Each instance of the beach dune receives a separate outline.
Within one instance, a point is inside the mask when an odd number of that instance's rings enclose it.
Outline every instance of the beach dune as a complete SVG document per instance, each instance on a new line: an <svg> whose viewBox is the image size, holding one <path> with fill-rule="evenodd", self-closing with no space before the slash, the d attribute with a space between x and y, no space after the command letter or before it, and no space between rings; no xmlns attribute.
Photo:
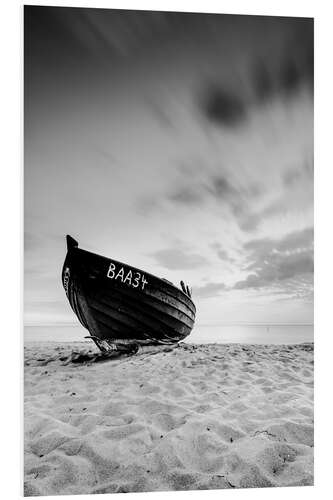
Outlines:
<svg viewBox="0 0 333 500"><path fill-rule="evenodd" d="M152 352L140 352L136 356L102 360L92 342L78 342L58 344L54 342L30 343L25 344L25 422L24 492L26 496L47 495L260 487L313 485L313 344L283 345L208 344L204 345L181 344L174 348Z"/></svg>

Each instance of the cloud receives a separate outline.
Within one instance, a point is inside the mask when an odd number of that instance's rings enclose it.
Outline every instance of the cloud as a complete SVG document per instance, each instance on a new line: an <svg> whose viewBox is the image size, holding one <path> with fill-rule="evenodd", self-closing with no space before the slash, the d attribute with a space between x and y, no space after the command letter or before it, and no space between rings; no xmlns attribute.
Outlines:
<svg viewBox="0 0 333 500"><path fill-rule="evenodd" d="M247 242L244 246L245 250L249 252L253 255L256 255L261 258L271 250L275 250L281 252L290 250L294 250L298 248L311 247L312 250L313 244L314 232L313 228L307 228L300 231L293 232L278 240L267 238L257 239Z"/></svg>
<svg viewBox="0 0 333 500"><path fill-rule="evenodd" d="M178 186L170 191L166 196L167 201L183 205L194 206L199 206L206 202L213 200L221 206L227 207L237 218L241 218L249 213L249 202L254 198L258 199L262 192L262 186L258 183L252 183L245 187L241 187L237 186L223 174L219 173L206 175L204 179L202 176L198 177L192 171L192 175L187 173L183 186Z"/></svg>
<svg viewBox="0 0 333 500"><path fill-rule="evenodd" d="M239 226L242 230L246 232L250 232L254 231L258 228L259 224L267 218L273 216L286 212L286 205L283 199L278 199L260 211L251 213L252 212L246 212L241 214L238 221Z"/></svg>
<svg viewBox="0 0 333 500"><path fill-rule="evenodd" d="M249 288L259 288L271 285L273 283L309 273L313 273L313 258L308 255L281 255L275 254L266 258L262 265L257 264L255 267L255 272L249 275L245 280L237 282L234 288L236 289Z"/></svg>
<svg viewBox="0 0 333 500"><path fill-rule="evenodd" d="M313 19L299 19L292 35L286 42L285 52L280 71L279 80L281 90L286 94L290 94L297 90L302 83L308 83L313 90L314 63L314 26Z"/></svg>
<svg viewBox="0 0 333 500"><path fill-rule="evenodd" d="M199 180L193 174L185 179L183 185L178 185L172 188L161 196L154 198L146 196L137 203L137 207L140 213L146 214L154 212L158 207L161 209L164 202L179 205L192 207L201 205L210 198L213 198L220 201L226 201L231 199L234 190L225 179L218 177L209 178L205 181Z"/></svg>
<svg viewBox="0 0 333 500"><path fill-rule="evenodd" d="M293 211L299 212L302 208L305 210L313 204L313 167L310 161L305 161L304 164L296 167L290 167L281 174L283 192L279 197L266 206L256 211L252 210L250 206L238 216L238 224L241 229L246 232L251 232L256 230L260 224L270 218Z"/></svg>
<svg viewBox="0 0 333 500"><path fill-rule="evenodd" d="M259 183L253 184L255 183L250 184L246 187L242 186L237 186L226 179L226 176L214 176L210 179L210 183L207 188L208 192L213 196L218 203L227 206L237 221L238 225L242 230L249 231L257 228L261 215L251 213L252 202L255 197L256 201L263 194L263 189Z"/></svg>
<svg viewBox="0 0 333 500"><path fill-rule="evenodd" d="M150 254L161 266L171 270L175 270L192 269L199 268L206 265L209 262L202 255L186 251L180 248L170 248L157 251L151 254Z"/></svg>
<svg viewBox="0 0 333 500"><path fill-rule="evenodd" d="M282 176L283 182L286 187L291 187L295 185L300 178L301 176L301 172L299 168L298 168L293 167L288 169L284 172Z"/></svg>
<svg viewBox="0 0 333 500"><path fill-rule="evenodd" d="M301 287L303 294L307 294L313 285L313 229L309 228L302 231L291 233L280 240L276 240L268 238L253 240L244 245L244 249L247 254L247 265L246 270L250 272L246 279L239 281L234 285L234 289L254 289L267 288L278 289L282 293L293 294Z"/></svg>
<svg viewBox="0 0 333 500"><path fill-rule="evenodd" d="M211 282L213 283L208 283L203 286L199 287L194 287L193 290L193 297L196 298L207 298L214 297L220 295L220 292L225 291L226 287L224 283L215 283Z"/></svg>
<svg viewBox="0 0 333 500"><path fill-rule="evenodd" d="M207 120L213 124L222 125L222 126L231 127L237 126L245 121L247 113L246 105L241 98L231 91L222 88L218 86L211 86L206 90L201 107L203 113Z"/></svg>
<svg viewBox="0 0 333 500"><path fill-rule="evenodd" d="M224 199L229 198L229 199L237 196L237 191L224 176L220 175L215 175L210 180L210 184L208 189L214 197L219 199L222 198Z"/></svg>
<svg viewBox="0 0 333 500"><path fill-rule="evenodd" d="M168 199L173 202L185 205L196 205L201 204L203 200L202 193L198 192L200 191L194 187L183 187L172 193L168 195Z"/></svg>
<svg viewBox="0 0 333 500"><path fill-rule="evenodd" d="M302 75L300 69L295 61L291 58L287 58L283 62L281 66L279 78L279 83L282 93L289 94L297 90L302 80Z"/></svg>
<svg viewBox="0 0 333 500"><path fill-rule="evenodd" d="M265 101L273 94L274 90L274 82L273 77L269 70L267 65L262 61L257 61L254 65L252 79L252 83L256 97L259 102Z"/></svg>
<svg viewBox="0 0 333 500"><path fill-rule="evenodd" d="M167 199L170 201L185 205L199 205L211 197L219 202L231 203L232 205L237 198L237 204L239 201L239 193L223 175L208 175L205 180L199 179L199 180L192 174L191 176L187 176L186 181L186 186L178 187L169 194L167 195Z"/></svg>
<svg viewBox="0 0 333 500"><path fill-rule="evenodd" d="M297 19L290 33L286 38L284 47L280 55L274 59L258 59L253 63L252 78L252 84L257 104L264 103L269 99L280 97L290 97L300 90L302 85L306 84L311 91L313 90L314 66L314 48L313 25L313 19Z"/></svg>
<svg viewBox="0 0 333 500"><path fill-rule="evenodd" d="M297 19L287 27L281 49L268 58L266 54L257 55L253 58L247 78L249 84L248 89L236 90L243 81L235 82L232 88L223 81L212 84L207 83L203 98L199 99L199 107L203 115L211 124L226 127L235 127L243 124L252 110L261 105L265 105L268 100L291 97L305 85L313 92L314 59L313 54L314 50L313 19Z"/></svg>
<svg viewBox="0 0 333 500"><path fill-rule="evenodd" d="M282 180L285 187L292 187L297 184L301 180L306 181L313 182L313 161L306 160L302 166L296 167L291 167L286 170L282 175Z"/></svg>
<svg viewBox="0 0 333 500"><path fill-rule="evenodd" d="M228 262L231 263L235 261L221 245L219 242L215 242L210 245L213 250L216 251L218 258L224 262Z"/></svg>

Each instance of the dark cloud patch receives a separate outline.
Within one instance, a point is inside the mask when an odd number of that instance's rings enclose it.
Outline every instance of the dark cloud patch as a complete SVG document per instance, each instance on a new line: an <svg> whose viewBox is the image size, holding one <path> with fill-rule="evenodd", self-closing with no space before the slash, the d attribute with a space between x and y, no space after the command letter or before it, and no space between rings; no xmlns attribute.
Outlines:
<svg viewBox="0 0 333 500"><path fill-rule="evenodd" d="M219 258L220 259L223 261L230 261L230 258L228 254L225 250L220 248L221 249L217 249L216 251Z"/></svg>
<svg viewBox="0 0 333 500"><path fill-rule="evenodd" d="M215 242L210 245L211 247L216 253L219 259L225 262L231 263L235 261L221 245L219 242Z"/></svg>
<svg viewBox="0 0 333 500"><path fill-rule="evenodd" d="M170 201L185 205L199 205L211 198L212 198L219 202L235 204L239 194L236 188L229 182L225 176L221 175L209 175L206 180L198 179L193 173L186 172L183 186L178 186L170 193L165 196Z"/></svg>
<svg viewBox="0 0 333 500"><path fill-rule="evenodd" d="M297 58L292 50L282 56L278 67L269 68L267 62L254 63L252 82L253 89L257 104L264 104L269 100L281 97L291 97L298 92L303 84L311 84L310 87L313 87L313 73L311 80L307 67L304 66L305 62Z"/></svg>
<svg viewBox="0 0 333 500"><path fill-rule="evenodd" d="M253 63L252 82L255 96L258 103L263 103L269 99L281 96L292 97L305 83L311 90L313 89L314 69L314 48L313 19L295 19L291 28L290 32L286 38L285 45L281 54L274 60L257 60Z"/></svg>
<svg viewBox="0 0 333 500"><path fill-rule="evenodd" d="M269 100L280 98L292 98L304 85L313 90L314 59L313 19L303 19L299 18L285 22L285 32L281 41L282 47L268 57L264 53L252 55L252 62L250 55L249 77L250 86L249 91L240 90L241 81L234 81L233 87L223 81L212 84L207 83L205 92L199 102L199 108L206 119L212 124L227 127L235 127L243 124L252 110L257 106L264 105ZM262 29L257 25L258 30Z"/></svg>
<svg viewBox="0 0 333 500"><path fill-rule="evenodd" d="M193 290L193 297L198 298L207 298L219 296L221 292L225 291L226 287L224 283L216 283L210 282L212 283L208 283L203 286L199 287L194 287Z"/></svg>
<svg viewBox="0 0 333 500"><path fill-rule="evenodd" d="M255 268L255 272L249 275L245 280L237 282L234 287L235 289L250 288L259 288L269 286L274 283L293 278L300 275L305 275L309 273L313 273L313 258L309 255L288 255L270 254L263 263L256 262L256 266L250 266Z"/></svg>
<svg viewBox="0 0 333 500"><path fill-rule="evenodd" d="M254 240L246 244L244 248L247 254L248 263L246 270L250 272L246 279L238 282L234 286L235 289L248 289L252 288L257 289L269 287L270 288L279 288L290 293L290 287L296 288L306 279L313 274L314 267L313 256L313 228L289 234L280 240L274 240L269 238ZM286 280L289 286L285 288Z"/></svg>
<svg viewBox="0 0 333 500"><path fill-rule="evenodd" d="M301 231L297 231L290 233L280 240L276 240L268 238L265 238L252 240L244 245L244 249L251 255L257 255L261 258L267 254L270 250L283 252L286 251L290 251L294 250L298 248L304 248L313 247L314 232L313 228L307 228Z"/></svg>
<svg viewBox="0 0 333 500"><path fill-rule="evenodd" d="M173 202L185 205L198 205L202 203L203 199L202 194L196 189L192 187L185 187L179 189L173 193L168 196L168 199Z"/></svg>
<svg viewBox="0 0 333 500"><path fill-rule="evenodd" d="M290 58L283 61L280 72L279 78L279 82L281 91L288 95L296 91L301 83L302 79L301 71L297 64L294 60Z"/></svg>
<svg viewBox="0 0 333 500"><path fill-rule="evenodd" d="M220 175L221 176L214 176L210 179L208 189L213 196L217 198L225 198L223 199L231 198L237 195L237 191L236 190L225 177Z"/></svg>
<svg viewBox="0 0 333 500"><path fill-rule="evenodd" d="M223 175L214 175L209 178L205 187L208 194L218 203L227 206L236 217L239 217L248 210L248 200L251 196L246 188L237 187Z"/></svg>
<svg viewBox="0 0 333 500"><path fill-rule="evenodd" d="M214 86L207 89L201 103L201 107L207 120L213 124L229 127L233 127L243 123L246 118L247 112L245 103L241 97L229 90L226 90L217 86Z"/></svg>
<svg viewBox="0 0 333 500"><path fill-rule="evenodd" d="M300 62L302 78L307 80L311 87L313 87L314 73L314 19L299 19L297 24L298 28L295 35L295 43L297 55Z"/></svg>
<svg viewBox="0 0 333 500"><path fill-rule="evenodd" d="M238 220L239 227L244 231L249 233L255 231L262 222L269 217L285 213L286 209L285 203L281 200L277 200L258 212L248 212L242 213Z"/></svg>
<svg viewBox="0 0 333 500"><path fill-rule="evenodd" d="M262 194L262 190L259 184L252 184L247 187L237 187L234 185L223 176L215 176L210 179L210 185L208 186L208 190L218 203L222 203L229 207L230 211L235 217L240 228L247 231L256 229L259 222L258 216L250 212L251 201L253 198L257 198Z"/></svg>
<svg viewBox="0 0 333 500"><path fill-rule="evenodd" d="M171 270L196 269L205 266L208 262L205 257L199 254L191 252L186 251L180 248L170 248L166 249L163 249L150 254L158 263L161 266Z"/></svg>
<svg viewBox="0 0 333 500"><path fill-rule="evenodd" d="M249 201L262 195L263 189L259 183L252 183L246 186L237 186L231 181L227 179L225 175L214 175L209 178L206 188L208 192L218 201L228 203L234 215L239 216L243 215L246 212L248 212L248 205Z"/></svg>
<svg viewBox="0 0 333 500"><path fill-rule="evenodd" d="M290 187L294 186L301 177L302 175L301 169L293 167L285 171L282 176L283 182L286 187Z"/></svg>
<svg viewBox="0 0 333 500"><path fill-rule="evenodd" d="M309 160L305 160L303 164L299 166L294 166L289 168L283 172L282 177L282 181L285 187L292 187L296 184L301 180L306 181L313 182L313 175L314 171L313 166L313 161Z"/></svg>
<svg viewBox="0 0 333 500"><path fill-rule="evenodd" d="M263 212L257 213L252 213L253 200L257 200L262 196L265 191L261 183L257 182L250 182L246 185L238 185L224 174L213 173L202 176L201 171L191 171L187 169L182 172L182 179L165 193L140 199L136 204L136 208L139 214L147 215L172 205L187 207L190 209L206 205L213 201L235 218L237 224L243 231L250 232L256 230L260 222L266 217L285 209L285 205L278 201L275 206L267 207Z"/></svg>
<svg viewBox="0 0 333 500"><path fill-rule="evenodd" d="M238 186L223 174L208 174L205 179L198 178L193 173L190 175L186 174L183 186L177 186L163 197L169 202L191 207L198 206L213 200L220 206L225 208L230 211L236 219L239 226L244 230L251 230L256 229L261 217L255 214L251 215L250 209L252 200L262 195L263 189L259 183L250 183L246 186Z"/></svg>
<svg viewBox="0 0 333 500"><path fill-rule="evenodd" d="M262 61L254 63L253 74L253 85L255 94L258 101L265 101L273 94L274 88L274 82L271 74L268 69L266 64Z"/></svg>

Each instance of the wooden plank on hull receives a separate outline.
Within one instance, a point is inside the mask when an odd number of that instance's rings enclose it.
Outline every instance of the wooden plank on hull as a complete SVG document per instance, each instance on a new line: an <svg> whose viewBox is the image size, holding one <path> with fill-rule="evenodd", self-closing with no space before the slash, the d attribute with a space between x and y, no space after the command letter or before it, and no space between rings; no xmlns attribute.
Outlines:
<svg viewBox="0 0 333 500"><path fill-rule="evenodd" d="M133 329L133 331L154 332L155 337L167 335L169 338L179 335L187 335L191 329L185 325L178 323L177 328L173 328L168 325L161 322L158 322L147 315L142 314L139 318L132 312L130 307L123 307L121 311L115 307L110 307L110 305L105 305L102 301L90 299L89 304L95 311L101 312L104 316L104 322L108 322L110 324L115 321L124 327L123 328L129 332Z"/></svg>
<svg viewBox="0 0 333 500"><path fill-rule="evenodd" d="M143 310L148 311L151 309L152 314L161 313L181 322L192 328L194 322L194 318L188 314L189 310L186 312L182 309L177 308L176 302L172 304L162 301L159 297L155 297L152 295L142 294L136 293L126 287L119 286L115 287L110 286L107 288L103 288L96 282L90 286L86 284L85 288L89 291L89 297L96 293L99 297L103 297L104 303L111 302L117 294L120 297L122 302L130 304L135 308L140 306Z"/></svg>

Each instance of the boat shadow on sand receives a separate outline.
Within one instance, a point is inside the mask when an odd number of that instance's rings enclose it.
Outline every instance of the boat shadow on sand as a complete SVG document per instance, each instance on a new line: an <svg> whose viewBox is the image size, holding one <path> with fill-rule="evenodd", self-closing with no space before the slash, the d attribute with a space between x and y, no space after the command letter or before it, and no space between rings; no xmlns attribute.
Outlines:
<svg viewBox="0 0 333 500"><path fill-rule="evenodd" d="M144 357L149 356L163 352L170 352L177 348L181 348L182 344L175 344L173 345L139 346L131 351L118 351L102 352L89 346L78 349L72 349L69 351L60 347L55 347L53 355L45 354L37 357L35 356L30 356L26 353L24 365L26 366L45 366L53 362L60 362L61 365L83 365L87 364L107 362L135 357L141 359Z"/></svg>

